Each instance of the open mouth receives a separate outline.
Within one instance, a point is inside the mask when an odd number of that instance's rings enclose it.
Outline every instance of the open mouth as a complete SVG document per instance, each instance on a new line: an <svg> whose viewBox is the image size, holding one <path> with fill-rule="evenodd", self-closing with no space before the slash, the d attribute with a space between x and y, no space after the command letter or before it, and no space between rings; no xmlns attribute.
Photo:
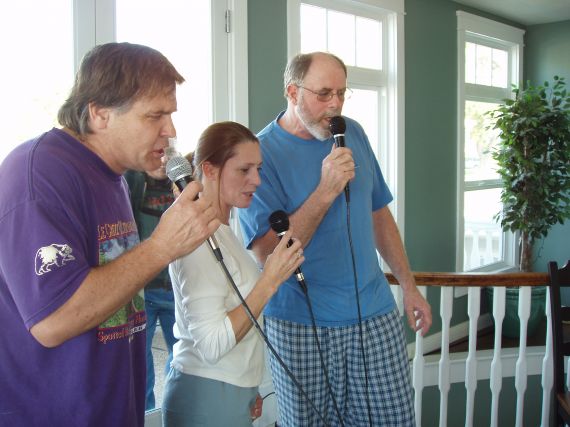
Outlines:
<svg viewBox="0 0 570 427"><path fill-rule="evenodd" d="M158 149L160 150L156 150L152 151L153 157L160 158L162 158L164 155L164 149Z"/></svg>

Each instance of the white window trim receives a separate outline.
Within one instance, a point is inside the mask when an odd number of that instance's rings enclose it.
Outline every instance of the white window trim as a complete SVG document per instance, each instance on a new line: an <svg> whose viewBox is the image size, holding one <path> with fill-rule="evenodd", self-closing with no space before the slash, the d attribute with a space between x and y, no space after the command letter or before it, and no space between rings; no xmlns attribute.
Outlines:
<svg viewBox="0 0 570 427"><path fill-rule="evenodd" d="M405 108L404 78L405 74L404 49L404 0L287 0L287 39L288 57L290 58L300 51L300 4L304 2L327 8L354 13L355 8L375 13L387 11L391 12L388 18L383 20L383 24L388 26L388 37L396 37L396 40L383 40L388 59L383 79L388 89L387 98L387 108L394 112L389 118L387 124L384 120L379 121L380 130L384 129L386 144L381 145L378 150L386 161L388 167L383 169L386 178L390 183L394 198L390 208L397 223L403 240L405 235L404 222L405 194L405 122L404 118ZM348 67L349 87L351 83L351 76L361 71L353 67ZM396 47L388 49L391 45Z"/></svg>
<svg viewBox="0 0 570 427"><path fill-rule="evenodd" d="M464 125L464 106L467 98L482 101L491 101L495 102L497 98L504 99L512 96L511 88L512 84L520 85L522 80L523 62L523 42L524 30L461 11L457 11L458 69L458 143L457 162L458 166L457 221L456 267L457 271L463 271L464 233L463 209L464 203L464 192L466 188L464 180L464 148L465 144ZM503 49L508 48L510 52L510 71L506 89L488 88L474 90L473 85L465 83L465 44L467 40L477 42L484 41L488 45ZM511 233L503 233L504 261L473 270L477 271L501 271L514 270L518 252L518 245L515 244L516 236ZM456 297L461 296L461 292L456 292Z"/></svg>
<svg viewBox="0 0 570 427"><path fill-rule="evenodd" d="M211 0L212 12L212 39L213 61L212 67L213 95L212 105L214 121L233 120L247 126L249 122L248 87L247 10L247 0ZM115 26L115 0L73 0L74 20L75 72L77 72L82 58L94 45L116 41ZM226 10L230 10L230 32L226 33Z"/></svg>
<svg viewBox="0 0 570 427"><path fill-rule="evenodd" d="M212 26L213 30L212 39L213 63L213 118L215 122L226 120L237 121L245 126L249 125L248 82L247 0L228 0L224 1L212 0ZM226 32L226 11L229 11L229 32Z"/></svg>

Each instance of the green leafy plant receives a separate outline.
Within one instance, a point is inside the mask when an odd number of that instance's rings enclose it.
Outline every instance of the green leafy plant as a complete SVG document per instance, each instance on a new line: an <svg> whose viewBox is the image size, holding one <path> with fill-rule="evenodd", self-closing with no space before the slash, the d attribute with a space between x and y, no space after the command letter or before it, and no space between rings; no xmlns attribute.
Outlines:
<svg viewBox="0 0 570 427"><path fill-rule="evenodd" d="M532 271L532 248L536 239L546 237L551 227L557 223L563 223L570 215L570 97L567 93L564 78L555 76L552 87L546 81L543 86L533 87L528 81L526 88L513 87L514 99L506 99L502 105L495 110L488 113L494 121L494 128L499 130L500 142L492 154L498 165L498 172L504 182L501 193L502 209L495 217L505 231L520 232L521 255L519 267L521 271Z"/></svg>

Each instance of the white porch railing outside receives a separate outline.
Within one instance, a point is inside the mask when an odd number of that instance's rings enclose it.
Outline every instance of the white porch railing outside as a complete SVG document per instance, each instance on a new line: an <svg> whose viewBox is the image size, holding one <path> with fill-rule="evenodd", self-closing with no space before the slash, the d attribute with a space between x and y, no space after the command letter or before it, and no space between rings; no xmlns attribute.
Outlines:
<svg viewBox="0 0 570 427"><path fill-rule="evenodd" d="M502 232L499 225L494 222L465 222L464 252L464 270L469 271L475 269L484 265L488 265L496 262L500 260L502 251Z"/></svg>

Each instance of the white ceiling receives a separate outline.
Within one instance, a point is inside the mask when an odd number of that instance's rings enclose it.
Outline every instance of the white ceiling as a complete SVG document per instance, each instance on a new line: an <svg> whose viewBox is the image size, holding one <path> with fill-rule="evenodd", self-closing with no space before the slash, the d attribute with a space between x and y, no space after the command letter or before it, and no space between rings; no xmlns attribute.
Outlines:
<svg viewBox="0 0 570 427"><path fill-rule="evenodd" d="M473 7L480 10L526 25L532 25L549 23L570 20L570 0L454 0L455 2Z"/></svg>

